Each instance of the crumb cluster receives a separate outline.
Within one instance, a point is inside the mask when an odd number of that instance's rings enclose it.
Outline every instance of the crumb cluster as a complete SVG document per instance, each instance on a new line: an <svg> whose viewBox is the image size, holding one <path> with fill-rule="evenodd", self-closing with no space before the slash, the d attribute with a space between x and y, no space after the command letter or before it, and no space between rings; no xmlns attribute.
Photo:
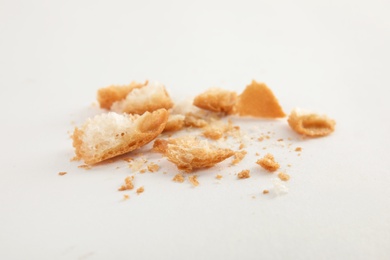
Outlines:
<svg viewBox="0 0 390 260"><path fill-rule="evenodd" d="M255 162L261 166L261 167L270 172L272 172L276 171L280 167L279 163L276 162L274 157L272 154L268 153L262 158L256 161L258 162Z"/></svg>

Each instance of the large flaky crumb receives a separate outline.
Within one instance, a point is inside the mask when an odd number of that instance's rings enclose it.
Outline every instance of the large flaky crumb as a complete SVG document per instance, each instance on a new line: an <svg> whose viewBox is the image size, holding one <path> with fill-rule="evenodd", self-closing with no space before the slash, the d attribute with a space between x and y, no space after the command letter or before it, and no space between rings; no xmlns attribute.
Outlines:
<svg viewBox="0 0 390 260"><path fill-rule="evenodd" d="M179 183L183 183L185 179L183 175L184 174L176 174L172 180Z"/></svg>
<svg viewBox="0 0 390 260"><path fill-rule="evenodd" d="M256 163L260 165L262 167L268 171L273 172L277 170L280 166L279 163L276 162L273 155L268 153L263 158L259 159Z"/></svg>
<svg viewBox="0 0 390 260"><path fill-rule="evenodd" d="M199 181L197 179L197 175L191 175L193 176L189 176L188 178L191 184L195 187L199 185Z"/></svg>
<svg viewBox="0 0 390 260"><path fill-rule="evenodd" d="M111 86L104 88L99 89L97 94L97 98L101 108L110 109L113 103L121 100L125 99L128 94L133 90L137 88L140 88L144 86L149 82L147 80L145 83L141 83L133 82L128 85L122 86L111 85Z"/></svg>
<svg viewBox="0 0 390 260"><path fill-rule="evenodd" d="M264 118L280 118L285 117L285 114L280 106L278 101L271 90L263 83L259 83L253 80L251 84L247 86L243 93L239 97L237 103L235 107L235 112L241 116L250 116Z"/></svg>
<svg viewBox="0 0 390 260"><path fill-rule="evenodd" d="M186 113L184 121L184 125L188 127L193 127L200 128L204 127L208 125L207 121L203 119L203 117L195 113L189 112L190 113Z"/></svg>
<svg viewBox="0 0 390 260"><path fill-rule="evenodd" d="M119 191L130 190L134 188L133 179L134 181L134 176L130 176L126 177L124 181L126 183L123 185L118 189Z"/></svg>
<svg viewBox="0 0 390 260"><path fill-rule="evenodd" d="M168 118L168 120L164 129L164 132L172 131L177 131L183 128L185 123L185 117L184 115L176 114L170 114Z"/></svg>
<svg viewBox="0 0 390 260"><path fill-rule="evenodd" d="M238 178L241 179L250 178L250 170L244 170L238 173Z"/></svg>
<svg viewBox="0 0 390 260"><path fill-rule="evenodd" d="M81 128L75 128L73 135L73 145L75 148L76 158L83 159L86 164L94 164L102 161L137 149L148 143L157 137L164 130L168 117L168 111L164 109L160 109L151 113L147 112L140 116L136 115L118 114L112 112L105 114L98 115L93 118L88 120Z"/></svg>
<svg viewBox="0 0 390 260"><path fill-rule="evenodd" d="M143 186L141 187L139 187L136 191L136 192L138 195L144 192L144 190L145 190Z"/></svg>
<svg viewBox="0 0 390 260"><path fill-rule="evenodd" d="M163 140L158 138L154 143L153 149L158 152L162 153L167 159L175 164L181 170L188 172L194 171L194 169L211 167L220 162L234 155L233 150L218 148L206 141L193 136L184 136L179 138Z"/></svg>
<svg viewBox="0 0 390 260"><path fill-rule="evenodd" d="M281 172L278 174L279 179L283 181L287 181L291 178L290 177L288 174Z"/></svg>
<svg viewBox="0 0 390 260"><path fill-rule="evenodd" d="M313 113L302 112L302 111L298 109L294 109L290 114L288 119L288 123L293 130L298 133L304 135L312 137L318 137L325 136L331 134L334 130L336 122L332 119L331 119L324 115L320 115Z"/></svg>
<svg viewBox="0 0 390 260"><path fill-rule="evenodd" d="M149 82L148 84L139 88L134 89L130 92L128 94L125 99L120 100L113 103L110 110L120 113L138 114L142 114L146 112L152 112L162 108L167 109L172 109L173 103L167 91L163 85L157 82Z"/></svg>
<svg viewBox="0 0 390 260"><path fill-rule="evenodd" d="M245 150L240 150L242 151L236 151L234 154L234 158L232 162L232 165L236 165L244 158L247 153Z"/></svg>
<svg viewBox="0 0 390 260"><path fill-rule="evenodd" d="M152 161L147 167L149 171L150 172L154 172L158 171L160 167L158 167L160 166L154 163Z"/></svg>
<svg viewBox="0 0 390 260"><path fill-rule="evenodd" d="M229 113L233 108L235 104L237 99L237 95L235 92L221 89L219 88L212 88L194 98L193 104L198 107L204 109L209 110L215 112L220 112Z"/></svg>

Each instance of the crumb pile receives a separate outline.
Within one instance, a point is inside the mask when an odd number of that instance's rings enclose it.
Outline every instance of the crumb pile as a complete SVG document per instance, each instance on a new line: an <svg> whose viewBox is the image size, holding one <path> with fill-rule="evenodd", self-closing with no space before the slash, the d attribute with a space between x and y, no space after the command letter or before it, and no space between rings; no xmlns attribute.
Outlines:
<svg viewBox="0 0 390 260"><path fill-rule="evenodd" d="M187 109L183 106L175 105L164 85L157 82L147 82L141 83L134 82L124 86L111 86L97 90L97 99L101 108L108 111L89 119L80 127L75 127L72 137L75 154L74 160L83 160L85 164L78 167L88 169L100 163L105 163L124 154L131 155L122 158L135 175L126 177L118 191L133 190L135 177L138 173L158 173L162 167L157 162L148 162L148 154L160 155L160 159L164 158L178 167L171 180L183 184L186 180L194 187L200 186L198 175L191 174L196 170L199 174L202 169L214 168L217 164L226 165L225 160L232 157L231 162L225 167L238 167L243 159L249 162L250 158L245 158L248 153L246 147L257 145L256 156L263 156L256 160L252 159L253 168L236 171L238 179L247 179L263 172L273 173L280 170L273 182L273 188L258 191L267 195L271 190L277 195L285 193L289 190L285 184L291 177L272 154L261 151L270 148L265 144L275 137L275 133L254 128L249 134L233 123L232 118L248 117L279 121L286 116L275 95L266 84L253 81L240 94L219 88L211 88L195 97ZM286 121L293 131L303 137L321 137L331 134L335 127L335 121L325 116L293 109ZM274 147L286 148L301 154L302 147L291 144L292 137L275 139ZM152 142L152 148L140 156L135 152ZM146 190L141 185L135 192L139 195ZM223 175L215 174L217 181L222 181ZM129 195L125 194L123 198L129 200ZM58 174L65 175L66 171Z"/></svg>

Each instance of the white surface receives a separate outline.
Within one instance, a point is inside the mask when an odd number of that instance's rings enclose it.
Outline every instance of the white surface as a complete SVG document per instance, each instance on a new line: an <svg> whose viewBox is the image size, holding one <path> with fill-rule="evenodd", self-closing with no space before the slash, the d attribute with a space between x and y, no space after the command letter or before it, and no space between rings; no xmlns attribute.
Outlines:
<svg viewBox="0 0 390 260"><path fill-rule="evenodd" d="M0 63L1 113L0 250L0 259L334 259L390 259L390 173L389 102L390 34L389 1L257 1L11 1L1 0L0 5ZM67 132L73 129L71 122L82 123L87 116L99 113L90 104L95 101L96 89L115 83L124 84L145 79L158 80L164 83L175 98L189 97L209 87L216 86L239 91L253 79L265 82L273 89L286 112L297 106L328 114L337 120L336 133L326 138L293 142L303 147L302 157L273 147L283 166L291 162L289 194L277 197L261 195L261 191L272 183L272 176L253 170L252 179L237 181L233 174L245 167L255 168L253 151L238 167L223 168L224 163L210 173L199 172L200 187L192 188L188 183L178 184L171 181L175 169L163 159L160 163L169 170L168 174L146 173L137 179L137 185L145 185L145 193L138 196L131 192L129 201L122 201L122 193L116 191L130 171L122 161L88 170L78 169L78 162L68 162L74 153ZM275 122L243 120L243 125L249 129L254 125L265 131L271 130L277 132L275 137L292 135L284 121ZM217 185L214 177L220 168L225 178ZM259 150L261 145L252 142L252 151ZM66 176L58 176L58 171L68 171ZM155 153L149 160L156 160L160 157Z"/></svg>

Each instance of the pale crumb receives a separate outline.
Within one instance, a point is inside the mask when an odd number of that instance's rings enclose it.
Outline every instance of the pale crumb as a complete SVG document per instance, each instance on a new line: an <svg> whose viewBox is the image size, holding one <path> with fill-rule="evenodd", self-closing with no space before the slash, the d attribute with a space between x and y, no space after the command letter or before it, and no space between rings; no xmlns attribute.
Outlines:
<svg viewBox="0 0 390 260"><path fill-rule="evenodd" d="M234 158L232 162L232 165L236 165L244 158L247 153L245 150L241 150L243 151L238 151L234 153Z"/></svg>
<svg viewBox="0 0 390 260"><path fill-rule="evenodd" d="M204 127L208 125L207 121L206 121L199 115L189 112L191 113L187 113L185 116L184 122L185 126L189 127L193 127L200 128Z"/></svg>
<svg viewBox="0 0 390 260"><path fill-rule="evenodd" d="M218 174L216 175L216 179L220 180L224 177L222 175Z"/></svg>
<svg viewBox="0 0 390 260"><path fill-rule="evenodd" d="M269 190L263 190L263 194L268 194L269 192Z"/></svg>
<svg viewBox="0 0 390 260"><path fill-rule="evenodd" d="M268 135L265 136L266 139L270 139L270 136Z"/></svg>
<svg viewBox="0 0 390 260"><path fill-rule="evenodd" d="M144 174L146 171L146 169L141 169L139 172L142 174Z"/></svg>
<svg viewBox="0 0 390 260"><path fill-rule="evenodd" d="M164 170L163 174L167 174L166 170L165 172Z"/></svg>
<svg viewBox="0 0 390 260"><path fill-rule="evenodd" d="M181 173L177 174L176 174L172 180L179 183L183 183L185 179L186 178L182 175L184 174L179 174Z"/></svg>
<svg viewBox="0 0 390 260"><path fill-rule="evenodd" d="M144 187L142 186L143 187L139 187L136 191L136 192L138 195L144 192Z"/></svg>
<svg viewBox="0 0 390 260"><path fill-rule="evenodd" d="M135 159L129 162L131 163L128 164L132 172L136 172L140 170L144 165L146 163L146 159L142 158L138 159Z"/></svg>
<svg viewBox="0 0 390 260"><path fill-rule="evenodd" d="M123 196L123 200L127 200L131 197L127 194L124 194Z"/></svg>
<svg viewBox="0 0 390 260"><path fill-rule="evenodd" d="M241 143L239 147L240 150L244 148L245 148L245 144L243 143Z"/></svg>
<svg viewBox="0 0 390 260"><path fill-rule="evenodd" d="M158 171L160 167L158 167L160 166L154 163L152 161L147 167L150 172L154 172Z"/></svg>
<svg viewBox="0 0 390 260"><path fill-rule="evenodd" d="M238 177L239 179L243 179L250 178L250 170L244 170L238 173Z"/></svg>
<svg viewBox="0 0 390 260"><path fill-rule="evenodd" d="M290 141L294 140L290 137L286 138Z"/></svg>
<svg viewBox="0 0 390 260"><path fill-rule="evenodd" d="M118 190L119 191L130 190L134 188L133 179L134 181L134 176L129 176L127 177L126 177L124 181L125 183L125 184L121 186Z"/></svg>
<svg viewBox="0 0 390 260"><path fill-rule="evenodd" d="M257 152L254 154L257 156L261 155Z"/></svg>
<svg viewBox="0 0 390 260"><path fill-rule="evenodd" d="M298 155L299 156L301 156L300 152Z"/></svg>
<svg viewBox="0 0 390 260"><path fill-rule="evenodd" d="M295 151L299 152L303 150L302 149L301 147L297 147L296 146Z"/></svg>
<svg viewBox="0 0 390 260"><path fill-rule="evenodd" d="M252 198L253 199L255 199L257 197L253 195Z"/></svg>
<svg viewBox="0 0 390 260"><path fill-rule="evenodd" d="M261 142L262 141L264 140L264 137L259 137L257 140Z"/></svg>
<svg viewBox="0 0 390 260"><path fill-rule="evenodd" d="M62 176L66 174L68 173L66 172L60 172L58 173L61 177Z"/></svg>
<svg viewBox="0 0 390 260"><path fill-rule="evenodd" d="M120 169L122 167L118 166L117 165L116 169Z"/></svg>
<svg viewBox="0 0 390 260"><path fill-rule="evenodd" d="M92 166L84 164L85 165L79 165L78 168L80 168L88 170L92 168Z"/></svg>
<svg viewBox="0 0 390 260"><path fill-rule="evenodd" d="M280 195L288 193L288 189L286 185L279 179L275 178L273 181L273 191L274 191L276 195Z"/></svg>
<svg viewBox="0 0 390 260"><path fill-rule="evenodd" d="M278 174L279 179L283 181L287 181L291 178L290 177L288 174L281 172Z"/></svg>
<svg viewBox="0 0 390 260"><path fill-rule="evenodd" d="M266 147L261 148L264 150L265 150L268 148Z"/></svg>
<svg viewBox="0 0 390 260"><path fill-rule="evenodd" d="M256 163L260 165L262 167L268 171L273 172L277 170L280 166L275 160L273 155L268 153L263 158L259 159Z"/></svg>
<svg viewBox="0 0 390 260"><path fill-rule="evenodd" d="M199 183L197 179L197 175L191 175L193 176L189 176L188 178L192 185L195 187L199 185Z"/></svg>
<svg viewBox="0 0 390 260"><path fill-rule="evenodd" d="M293 165L289 164L286 166L290 167Z"/></svg>
<svg viewBox="0 0 390 260"><path fill-rule="evenodd" d="M281 138L276 141L281 142L283 141L283 138Z"/></svg>

